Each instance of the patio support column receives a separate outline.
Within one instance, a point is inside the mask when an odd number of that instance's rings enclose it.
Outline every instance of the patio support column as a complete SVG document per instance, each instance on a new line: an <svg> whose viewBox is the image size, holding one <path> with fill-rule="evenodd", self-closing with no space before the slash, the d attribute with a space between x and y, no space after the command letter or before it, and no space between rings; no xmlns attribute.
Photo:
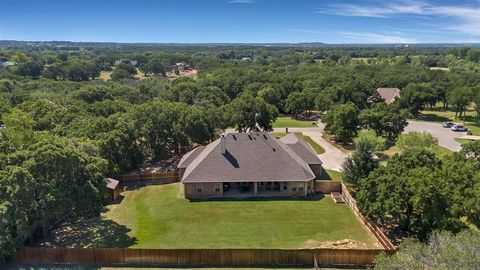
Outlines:
<svg viewBox="0 0 480 270"><path fill-rule="evenodd" d="M258 189L257 184L259 183L255 182L254 183L254 195L256 196L258 192Z"/></svg>
<svg viewBox="0 0 480 270"><path fill-rule="evenodd" d="M304 182L304 187L305 197L307 197L308 193L308 188L307 190L308 186L308 182Z"/></svg>

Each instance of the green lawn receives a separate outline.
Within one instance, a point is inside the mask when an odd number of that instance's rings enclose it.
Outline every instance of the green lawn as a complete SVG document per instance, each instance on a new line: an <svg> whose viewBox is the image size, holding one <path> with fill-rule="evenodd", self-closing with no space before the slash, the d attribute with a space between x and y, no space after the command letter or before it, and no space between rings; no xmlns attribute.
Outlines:
<svg viewBox="0 0 480 270"><path fill-rule="evenodd" d="M324 169L322 172L321 177L320 175L319 180L339 181L342 181L343 179L343 175L341 172L333 170L328 169Z"/></svg>
<svg viewBox="0 0 480 270"><path fill-rule="evenodd" d="M130 247L147 248L294 248L310 247L326 241L336 241L344 239L351 239L359 242L359 247L379 247L357 220L349 208L343 204L335 204L331 198L325 197L319 200L287 200L219 201L191 202L182 198L179 183L159 186L147 186L136 190L124 192L125 197L120 204L110 206L108 212L104 214L105 219L110 219L116 223L129 229L128 235L137 241Z"/></svg>
<svg viewBox="0 0 480 270"><path fill-rule="evenodd" d="M289 117L278 117L274 123L273 124L273 128L288 128L286 127L295 128L315 127L317 126L313 124L311 123L315 123L315 121L307 120L309 121L301 120L297 120L293 118Z"/></svg>

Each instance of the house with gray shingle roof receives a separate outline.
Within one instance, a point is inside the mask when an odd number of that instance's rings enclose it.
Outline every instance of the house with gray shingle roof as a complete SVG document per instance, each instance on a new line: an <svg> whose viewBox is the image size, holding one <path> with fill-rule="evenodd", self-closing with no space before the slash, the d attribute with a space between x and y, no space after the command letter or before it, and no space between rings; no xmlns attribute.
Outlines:
<svg viewBox="0 0 480 270"><path fill-rule="evenodd" d="M385 103L389 104L393 103L396 99L400 97L400 89L396 88L379 88L376 90L380 96L385 102Z"/></svg>
<svg viewBox="0 0 480 270"><path fill-rule="evenodd" d="M321 161L308 144L301 139L287 135L283 140L274 138L268 132L254 132L250 133L230 133L207 145L198 147L186 154L181 160L178 166L181 179L186 199L198 199L214 197L287 196L307 196L314 193L314 180L322 173Z"/></svg>

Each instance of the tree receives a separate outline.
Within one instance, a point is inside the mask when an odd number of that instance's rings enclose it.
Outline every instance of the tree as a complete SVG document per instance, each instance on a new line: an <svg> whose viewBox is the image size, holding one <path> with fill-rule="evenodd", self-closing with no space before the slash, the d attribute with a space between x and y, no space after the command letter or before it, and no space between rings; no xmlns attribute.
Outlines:
<svg viewBox="0 0 480 270"><path fill-rule="evenodd" d="M474 107L476 114L476 121L477 125L480 125L480 87L475 87L477 88L473 88L473 94L472 101L473 101L475 105Z"/></svg>
<svg viewBox="0 0 480 270"><path fill-rule="evenodd" d="M43 67L42 65L36 62L32 61L27 61L29 62L23 62L17 65L16 70L16 74L17 74L24 77L30 76L34 79L38 78L42 71Z"/></svg>
<svg viewBox="0 0 480 270"><path fill-rule="evenodd" d="M121 64L117 65L116 69L121 69L125 70L129 72L129 74L133 75L137 74L137 70L136 70L135 66L134 66L129 63L128 64L126 63L119 63Z"/></svg>
<svg viewBox="0 0 480 270"><path fill-rule="evenodd" d="M449 102L453 107L455 111L455 118L461 118L463 114L466 110L468 106L472 101L473 97L473 93L469 87L460 87L452 90L448 95L448 100Z"/></svg>
<svg viewBox="0 0 480 270"><path fill-rule="evenodd" d="M227 116L231 125L236 127L236 130L240 132L246 132L259 129L258 128L265 130L271 130L273 123L278 115L278 111L275 106L268 104L262 99L259 97L255 97L249 93L244 93L233 100L230 104L226 105Z"/></svg>
<svg viewBox="0 0 480 270"><path fill-rule="evenodd" d="M414 239L408 239L401 244L398 251L393 255L387 255L383 254L376 258L375 263L375 269L389 270L402 269L476 269L480 268L480 257L478 251L480 244L480 233L473 230L465 230L455 235L446 231L439 231L432 234L426 243L421 243Z"/></svg>
<svg viewBox="0 0 480 270"><path fill-rule="evenodd" d="M289 94L285 104L286 104L285 108L287 112L294 113L296 119L298 116L298 114L304 112L308 107L308 99L307 95L301 92L294 92Z"/></svg>
<svg viewBox="0 0 480 270"><path fill-rule="evenodd" d="M84 64L77 62L72 62L74 63L69 63L66 68L66 75L69 80L74 81L87 81L89 78L89 74Z"/></svg>
<svg viewBox="0 0 480 270"><path fill-rule="evenodd" d="M359 121L358 118L358 110L356 106L350 102L346 104L338 105L329 110L322 120L325 124L325 130L329 133L335 135L335 139L338 141L348 142L356 135L358 128Z"/></svg>
<svg viewBox="0 0 480 270"><path fill-rule="evenodd" d="M115 68L111 75L111 78L114 82L115 81L126 79L132 79L133 77L131 73L124 69L120 68L116 67L118 68Z"/></svg>
<svg viewBox="0 0 480 270"><path fill-rule="evenodd" d="M449 194L451 185L442 173L442 161L429 151L421 149L413 149L392 157L384 168L382 166L370 173L368 177L361 179L357 199L360 210L368 217L380 223L387 223L394 228L409 232L413 234L420 239L425 239L433 230L442 229L457 231L464 226L460 220L460 213L454 211L454 201L450 199Z"/></svg>
<svg viewBox="0 0 480 270"><path fill-rule="evenodd" d="M438 140L430 134L425 132L419 133L421 132L408 132L410 133L401 134L398 139L396 144L399 149L403 151L414 149L430 149L438 145Z"/></svg>
<svg viewBox="0 0 480 270"><path fill-rule="evenodd" d="M100 75L101 70L95 63L91 62L85 64L85 70L89 77L93 80L97 77L101 76Z"/></svg>
<svg viewBox="0 0 480 270"><path fill-rule="evenodd" d="M367 177L372 171L378 167L378 159L375 155L375 152L382 151L385 147L385 139L376 136L374 131L368 130L361 130L357 138L354 139L355 149L350 157L342 165L345 180L358 187L360 179Z"/></svg>
<svg viewBox="0 0 480 270"><path fill-rule="evenodd" d="M33 59L25 54L25 53L18 51L11 57L11 61L16 63L18 64L22 63L26 63L32 60Z"/></svg>
<svg viewBox="0 0 480 270"><path fill-rule="evenodd" d="M163 75L161 76L165 76L166 72L166 70L161 59L159 58L154 58L152 59L146 63L142 63L140 66L140 69L143 73L148 74L152 74L156 76Z"/></svg>
<svg viewBox="0 0 480 270"><path fill-rule="evenodd" d="M229 99L227 95L219 88L215 86L211 86L207 87L201 88L195 96L193 103L196 105L204 107L212 107L217 108L222 106L228 103Z"/></svg>
<svg viewBox="0 0 480 270"><path fill-rule="evenodd" d="M359 116L359 120L364 128L368 128L374 130L377 136L381 136L393 141L404 131L404 129L408 124L404 113L399 111L395 105L388 105L383 102L373 104L372 107L361 111Z"/></svg>
<svg viewBox="0 0 480 270"><path fill-rule="evenodd" d="M106 192L104 178L106 171L106 161L81 151L71 142L66 139L46 135L41 137L38 141L29 148L28 158L24 164L38 185L33 195L37 206L35 220L45 236L49 225L60 217L75 210L75 214L87 216L99 214L103 204L103 200Z"/></svg>
<svg viewBox="0 0 480 270"><path fill-rule="evenodd" d="M4 170L0 170L0 214L2 217L0 220L0 264L7 255L23 245L25 241L30 235L34 229L33 225L33 218L32 214L34 210L35 204L32 195L34 192L36 184L33 178L28 171L21 167L13 166L7 166Z"/></svg>
<svg viewBox="0 0 480 270"><path fill-rule="evenodd" d="M437 101L437 97L434 89L431 84L423 83L409 83L402 91L399 101L401 108L408 109L411 114L415 115L415 116L419 114L419 110L424 107L425 104L433 104Z"/></svg>
<svg viewBox="0 0 480 270"><path fill-rule="evenodd" d="M10 141L17 149L26 149L29 145L33 143L34 139L34 132L33 130L34 122L30 115L20 110L15 108L10 113L3 115L3 122L6 128L3 129L3 130Z"/></svg>

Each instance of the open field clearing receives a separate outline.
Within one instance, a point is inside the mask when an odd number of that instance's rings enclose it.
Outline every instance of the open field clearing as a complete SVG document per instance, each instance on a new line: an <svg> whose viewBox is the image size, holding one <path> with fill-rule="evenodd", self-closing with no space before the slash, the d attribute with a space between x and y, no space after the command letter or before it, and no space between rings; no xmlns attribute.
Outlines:
<svg viewBox="0 0 480 270"><path fill-rule="evenodd" d="M301 128L316 127L315 122L316 121L308 120L297 120L290 117L278 117L274 123L273 124L273 128L285 128L289 127L294 128Z"/></svg>

